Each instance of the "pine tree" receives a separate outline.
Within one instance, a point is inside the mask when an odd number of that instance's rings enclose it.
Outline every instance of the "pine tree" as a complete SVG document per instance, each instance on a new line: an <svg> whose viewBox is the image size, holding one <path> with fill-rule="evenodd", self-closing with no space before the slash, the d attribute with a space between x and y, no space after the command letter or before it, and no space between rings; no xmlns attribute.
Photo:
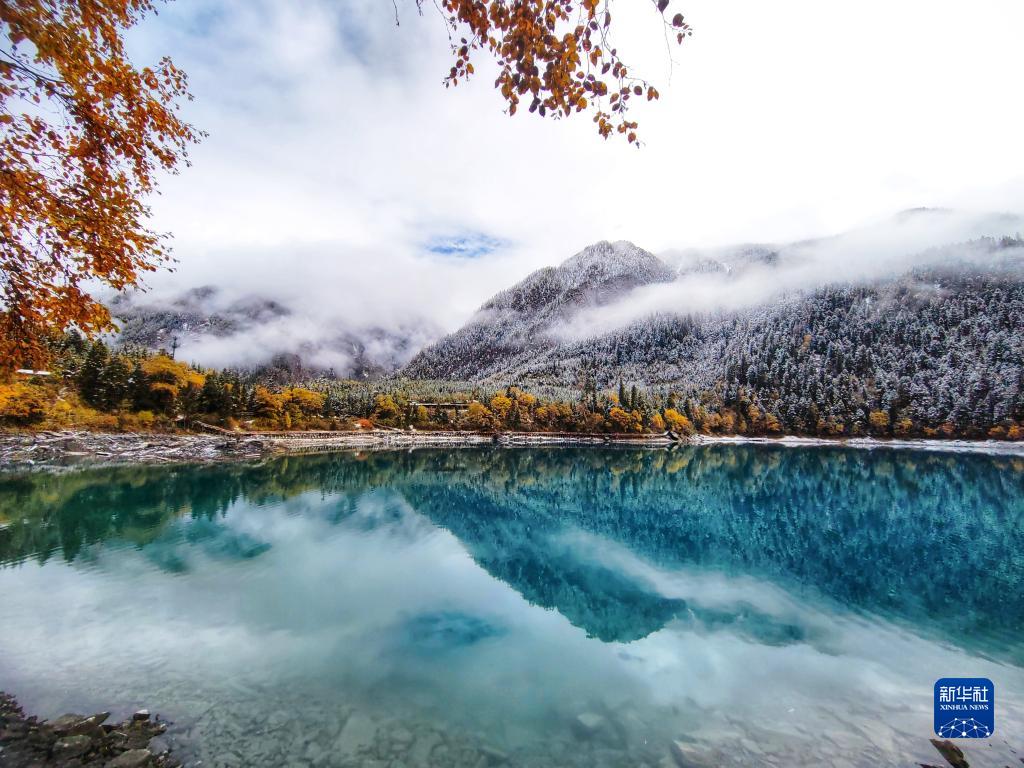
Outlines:
<svg viewBox="0 0 1024 768"><path fill-rule="evenodd" d="M121 355L114 355L109 360L102 372L101 379L97 387L96 400L97 405L106 410L114 410L119 409L130 393L131 383L131 373L126 359Z"/></svg>
<svg viewBox="0 0 1024 768"><path fill-rule="evenodd" d="M80 395L88 404L96 406L100 405L102 396L101 385L104 370L107 364L109 355L106 345L101 340L96 340L92 344L78 373L77 382Z"/></svg>
<svg viewBox="0 0 1024 768"><path fill-rule="evenodd" d="M137 360L134 365L130 377L130 390L129 394L131 402L132 409L136 411L147 410L153 410L155 406L144 369L143 369L141 360Z"/></svg>

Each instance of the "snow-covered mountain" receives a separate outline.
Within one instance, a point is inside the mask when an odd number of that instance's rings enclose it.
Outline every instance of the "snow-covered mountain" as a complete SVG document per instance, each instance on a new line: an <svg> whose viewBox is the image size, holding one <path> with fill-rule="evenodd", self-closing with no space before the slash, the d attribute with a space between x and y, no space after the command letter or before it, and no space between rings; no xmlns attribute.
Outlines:
<svg viewBox="0 0 1024 768"><path fill-rule="evenodd" d="M791 431L827 434L881 412L893 424L908 419L927 429L988 434L989 429L1019 430L1024 423L1024 249L1020 218L989 217L972 229L950 225L948 213L915 211L900 216L887 228L777 246L750 245L663 253L660 258L628 242L597 242L556 267L543 268L487 300L461 328L444 337L431 322L394 321L388 327L314 321L299 300L288 305L259 296L234 297L207 287L158 302L144 295L113 304L122 324L121 343L167 349L178 338L178 357L214 366L256 369L262 378L285 383L320 374L365 378L394 374L406 378L480 383L492 388L512 384L537 393L571 398L620 384L674 395L694 414L707 403L725 404L741 417L751 406ZM977 229L1000 236L977 237Z"/></svg>
<svg viewBox="0 0 1024 768"><path fill-rule="evenodd" d="M412 378L471 380L494 386L512 384L534 391L614 387L620 381L692 398L713 397L732 403L750 402L801 432L816 424L840 424L861 416L864 405L938 429L946 424L991 426L1024 419L1024 239L1011 236L958 243L882 263L871 278L844 279L843 261L813 262L806 247L789 250L751 248L674 258L672 267L628 243L598 243L555 269L542 270L487 302L466 326L419 353L401 373Z"/></svg>
<svg viewBox="0 0 1024 768"><path fill-rule="evenodd" d="M599 308L620 300L639 287L673 282L677 272L652 254L628 242L601 241L583 250L558 266L541 269L487 301L462 328L419 353L403 371L403 375L416 378L453 379L476 379L502 374L558 346L559 342L551 332L586 309Z"/></svg>

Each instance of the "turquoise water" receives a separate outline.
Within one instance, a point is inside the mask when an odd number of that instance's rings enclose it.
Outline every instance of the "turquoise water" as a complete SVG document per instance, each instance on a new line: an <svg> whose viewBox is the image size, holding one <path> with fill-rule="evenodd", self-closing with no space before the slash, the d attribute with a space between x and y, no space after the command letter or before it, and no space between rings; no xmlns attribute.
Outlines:
<svg viewBox="0 0 1024 768"><path fill-rule="evenodd" d="M290 457L249 465L88 469L0 476L0 685L41 715L145 706L174 721L171 739L193 764L233 766L618 766L672 768L684 757L716 765L907 765L942 762L931 746L932 686L940 676L987 676L996 683L996 733L990 740L962 743L974 766L1015 764L1024 745L1024 458L903 451L732 445L644 451L586 448L426 450Z"/></svg>

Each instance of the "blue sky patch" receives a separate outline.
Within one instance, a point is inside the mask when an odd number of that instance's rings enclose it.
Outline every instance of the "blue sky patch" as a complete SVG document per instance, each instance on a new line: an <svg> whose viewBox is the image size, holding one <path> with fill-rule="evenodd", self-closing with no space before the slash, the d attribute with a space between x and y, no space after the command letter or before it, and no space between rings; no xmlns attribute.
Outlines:
<svg viewBox="0 0 1024 768"><path fill-rule="evenodd" d="M425 249L430 253L449 257L470 259L482 257L493 252L506 245L506 241L481 233L464 233L466 234L435 236L428 240L425 245Z"/></svg>

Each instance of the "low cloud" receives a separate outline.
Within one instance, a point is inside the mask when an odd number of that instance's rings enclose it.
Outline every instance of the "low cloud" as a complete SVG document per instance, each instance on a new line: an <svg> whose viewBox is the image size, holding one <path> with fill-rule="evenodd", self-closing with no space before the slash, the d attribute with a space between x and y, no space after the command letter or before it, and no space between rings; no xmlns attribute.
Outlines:
<svg viewBox="0 0 1024 768"><path fill-rule="evenodd" d="M210 329L180 335L180 357L208 366L252 367L282 354L297 355L305 365L347 375L367 367L389 371L403 366L421 349L462 325L489 297L525 276L527 259L519 248L480 234L475 239L438 241L442 249L471 250L492 242L495 250L471 258L451 256L420 244L394 250L352 249L339 255L332 245L297 245L276 255L252 250L223 250L210 259L183 263L177 273L156 275L150 292L133 298L133 304L175 312L183 311L182 289L209 286L216 290L194 294L184 305L198 313L234 319L237 330ZM637 288L613 303L585 309L553 331L561 341L574 341L611 332L653 315L686 315L747 308L779 299L783 295L840 282L856 282L894 276L914 267L945 259L978 260L986 249L970 242L983 237L1000 237L1024 231L1024 217L1007 214L980 215L946 210L914 210L845 234L777 246L764 245L663 252L659 257L681 273L675 281Z"/></svg>
<svg viewBox="0 0 1024 768"><path fill-rule="evenodd" d="M743 309L779 299L783 295L836 283L857 282L893 277L912 268L952 260L972 262L984 257L986 249L977 242L978 238L1011 236L1024 231L1024 217L1008 214L975 214L945 210L912 210L876 224L836 236L778 246L739 246L731 248L678 251L661 254L661 258L681 272L675 282L640 287L614 303L584 310L556 332L564 340L578 340L610 332L655 314L684 315Z"/></svg>
<svg viewBox="0 0 1024 768"><path fill-rule="evenodd" d="M306 365L348 374L358 359L390 370L407 362L418 350L464 322L487 296L522 277L523 268L514 248L500 249L479 258L450 258L420 248L389 252L350 249L339 255L333 245L301 246L276 250L276 255L250 250L224 250L202 261L186 260L175 273L160 273L149 279L149 290L129 297L131 306L149 311L215 317L224 321L179 334L180 357L211 367L257 366L280 354L297 354Z"/></svg>
<svg viewBox="0 0 1024 768"><path fill-rule="evenodd" d="M151 276L148 300L170 300L192 286L217 285L223 303L256 297L279 301L290 313L232 337L189 339L184 353L208 365L258 361L300 348L341 370L351 354L334 342L351 332L366 337L381 356L398 355L374 329L401 330L415 345L457 328L492 294L600 239L629 239L670 259L685 254L667 249L757 239L784 241L845 227L913 204L1019 206L1024 194L1016 153L1022 106L1003 97L1014 89L1016 24L1007 20L1008 9L970 8L972 22L926 14L927 3L917 0L896 14L880 0L875 5L890 23L852 35L846 11L807 0L782 8L745 0L737 7L699 2L686 12L698 33L668 59L655 10L628 4L616 9L616 44L635 70L657 83L662 99L635 107L645 145L639 151L616 140L602 141L586 116L551 122L524 113L508 118L485 57L474 60L479 75L448 90L440 83L452 60L444 22L428 8L421 19L411 1L398 4L401 27L395 27L394 8L377 0L304 0L296 5L265 0L197 0L167 4L128 34L132 54L141 65L168 53L188 74L196 100L185 105L185 116L210 135L192 154L193 167L161 182L161 195L152 200L155 229L173 233L178 270ZM682 289L648 289L598 315L577 319L582 334L656 311L684 312L761 300L772 291L837 277L863 256L863 274L885 265L888 252L908 252L895 239L875 247L849 240L833 245L830 260L790 245L794 263L806 257L808 266L725 281L713 275L696 276ZM999 104L1000 119L985 121L985 139L959 152L991 104ZM924 17L935 27L908 60L904 43ZM946 41L953 32L965 55L950 59ZM822 34L809 38L801 32L810 18ZM875 53L865 66L865 45Z"/></svg>

